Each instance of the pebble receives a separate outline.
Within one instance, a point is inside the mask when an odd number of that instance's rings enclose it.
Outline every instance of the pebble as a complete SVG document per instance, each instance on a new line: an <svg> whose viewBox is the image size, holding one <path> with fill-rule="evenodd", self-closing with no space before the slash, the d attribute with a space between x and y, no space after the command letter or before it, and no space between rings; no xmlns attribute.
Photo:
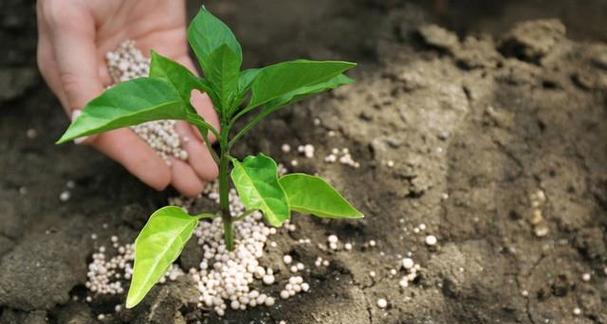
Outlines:
<svg viewBox="0 0 607 324"><path fill-rule="evenodd" d="M427 235L425 239L425 243L429 246L433 246L437 244L437 240L436 236L432 235Z"/></svg>

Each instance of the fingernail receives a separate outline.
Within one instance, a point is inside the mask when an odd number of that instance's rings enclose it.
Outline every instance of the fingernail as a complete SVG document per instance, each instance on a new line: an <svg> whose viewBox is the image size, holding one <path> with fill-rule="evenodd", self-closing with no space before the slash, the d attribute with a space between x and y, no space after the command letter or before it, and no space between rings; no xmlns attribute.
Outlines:
<svg viewBox="0 0 607 324"><path fill-rule="evenodd" d="M74 139L74 143L78 145L83 144L89 137L87 136L83 136L85 137L82 137Z"/></svg>
<svg viewBox="0 0 607 324"><path fill-rule="evenodd" d="M72 111L71 120L73 122L81 115L82 111L80 109L76 109Z"/></svg>

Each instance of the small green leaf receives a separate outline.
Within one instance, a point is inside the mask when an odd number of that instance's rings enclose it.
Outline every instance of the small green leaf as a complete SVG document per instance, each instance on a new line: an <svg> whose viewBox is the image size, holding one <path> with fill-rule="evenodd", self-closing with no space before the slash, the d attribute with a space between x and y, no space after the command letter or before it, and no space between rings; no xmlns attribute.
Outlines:
<svg viewBox="0 0 607 324"><path fill-rule="evenodd" d="M214 92L218 97L218 102L214 102L222 112L231 110L234 100L238 94L238 90L240 71L240 66L241 62L236 55L227 45L224 44L212 52L208 59L210 63L205 72L205 74Z"/></svg>
<svg viewBox="0 0 607 324"><path fill-rule="evenodd" d="M311 214L323 218L350 218L354 219L363 217L363 214L351 205L345 198L323 179L319 177L303 174L287 174L280 178L279 182L288 196L289 204L291 209L300 213Z"/></svg>
<svg viewBox="0 0 607 324"><path fill-rule="evenodd" d="M225 44L234 54L240 65L242 61L242 49L236 38L228 26L204 8L203 6L199 12L192 21L187 32L188 36L188 40L206 75L208 69L216 63L209 59L213 52Z"/></svg>
<svg viewBox="0 0 607 324"><path fill-rule="evenodd" d="M87 104L82 113L69 127L57 143L63 143L79 137L90 135L154 120L171 119L186 119L188 110L177 90L166 80L151 78L139 78L118 84L108 89Z"/></svg>
<svg viewBox="0 0 607 324"><path fill-rule="evenodd" d="M269 224L276 227L281 225L285 220L289 219L290 215L288 200L286 195L278 181L277 166L274 160L263 154L256 155L245 158L242 163L234 159L232 160L234 168L231 173L231 177L234 183L242 202L247 209L258 209L262 210L264 217Z"/></svg>
<svg viewBox="0 0 607 324"><path fill-rule="evenodd" d="M264 104L276 99L286 97L291 97L305 94L306 89L331 80L357 65L354 63L339 61L321 61L297 60L295 61L285 62L266 67L257 76L253 82L251 89L252 91L252 97L248 107L256 107Z"/></svg>
<svg viewBox="0 0 607 324"><path fill-rule="evenodd" d="M161 55L154 51L152 51L150 70L150 77L152 78L163 79L169 82L177 90L184 102L190 102L190 99L192 90L196 89L208 92L207 86L195 75L184 66L168 58Z"/></svg>
<svg viewBox="0 0 607 324"><path fill-rule="evenodd" d="M249 90L253 82L257 76L263 69L259 68L255 68L251 69L244 70L240 73L239 84L239 93L242 95Z"/></svg>
<svg viewBox="0 0 607 324"><path fill-rule="evenodd" d="M135 241L135 258L132 278L127 298L126 307L131 308L137 305L151 289L165 274L171 265L178 257L198 224L198 219L187 214L183 209L173 206L166 206L153 213Z"/></svg>

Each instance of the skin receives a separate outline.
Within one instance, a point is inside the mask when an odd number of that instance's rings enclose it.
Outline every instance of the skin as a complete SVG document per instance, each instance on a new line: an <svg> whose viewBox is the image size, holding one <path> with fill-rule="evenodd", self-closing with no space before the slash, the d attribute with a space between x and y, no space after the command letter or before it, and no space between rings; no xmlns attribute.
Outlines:
<svg viewBox="0 0 607 324"><path fill-rule="evenodd" d="M74 110L82 109L88 101L101 94L103 90L112 83L105 62L105 53L115 49L123 40L132 39L145 54L152 49L183 64L195 72L194 64L189 56L186 35L186 13L184 0L37 0L37 16L39 36L38 47L38 64L42 75L51 89L57 96L68 116L72 116ZM185 196L196 196L201 192L205 183L217 177L218 169L197 130L184 122L178 122L177 131L182 138L187 138L183 145L189 156L187 161L173 160L170 167L141 139L128 128L118 129L88 138L84 142L121 164L144 183L158 190L162 190L170 184ZM202 117L218 129L219 123L211 102L207 95L194 90L191 102Z"/></svg>

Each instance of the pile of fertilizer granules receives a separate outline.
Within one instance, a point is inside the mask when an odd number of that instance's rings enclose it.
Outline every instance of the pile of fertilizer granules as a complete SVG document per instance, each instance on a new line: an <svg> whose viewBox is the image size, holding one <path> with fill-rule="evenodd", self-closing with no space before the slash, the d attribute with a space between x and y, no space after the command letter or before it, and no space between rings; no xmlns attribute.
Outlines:
<svg viewBox="0 0 607 324"><path fill-rule="evenodd" d="M176 120L162 120L144 123L130 128L144 140L169 164L172 157L181 160L187 160L189 154L182 148L182 142L186 139L181 139L175 130ZM110 76L115 84L137 78L148 76L149 72L150 61L140 50L136 48L133 41L128 40L119 45L117 49L106 54L106 60Z"/></svg>
<svg viewBox="0 0 607 324"><path fill-rule="evenodd" d="M264 247L270 236L277 233L277 229L266 226L262 220L262 214L257 212L234 224L235 240L237 244L233 252L227 251L223 239L223 225L221 219L217 218L212 221L201 221L195 232L197 242L203 252L203 257L197 268L181 269L176 263L172 266L161 281L174 280L183 275L190 276L200 293L197 306L202 309L215 311L219 316L223 316L228 307L235 310L242 310L257 306L273 306L277 298L252 287L272 286L278 283L274 275L277 269L260 264L259 260L264 254ZM125 294L125 287L131 277L133 269L134 249L132 244L121 244L116 236L111 236L111 247L103 245L99 246L89 267L86 286L93 295L86 297L91 302L94 295L109 294ZM280 298L287 299L300 293L309 291L310 286L302 276L293 274L288 276L280 293ZM232 189L229 196L230 208L235 218L246 210L238 198L236 191ZM206 186L203 195L217 203L219 202L218 186L215 182ZM186 209L192 204L191 199L173 198L170 203ZM286 222L285 229L291 229L295 226ZM116 311L122 311L122 305L116 305ZM296 268L303 270L303 264L298 264ZM281 173L287 172L280 164ZM95 233L93 239L98 239Z"/></svg>

